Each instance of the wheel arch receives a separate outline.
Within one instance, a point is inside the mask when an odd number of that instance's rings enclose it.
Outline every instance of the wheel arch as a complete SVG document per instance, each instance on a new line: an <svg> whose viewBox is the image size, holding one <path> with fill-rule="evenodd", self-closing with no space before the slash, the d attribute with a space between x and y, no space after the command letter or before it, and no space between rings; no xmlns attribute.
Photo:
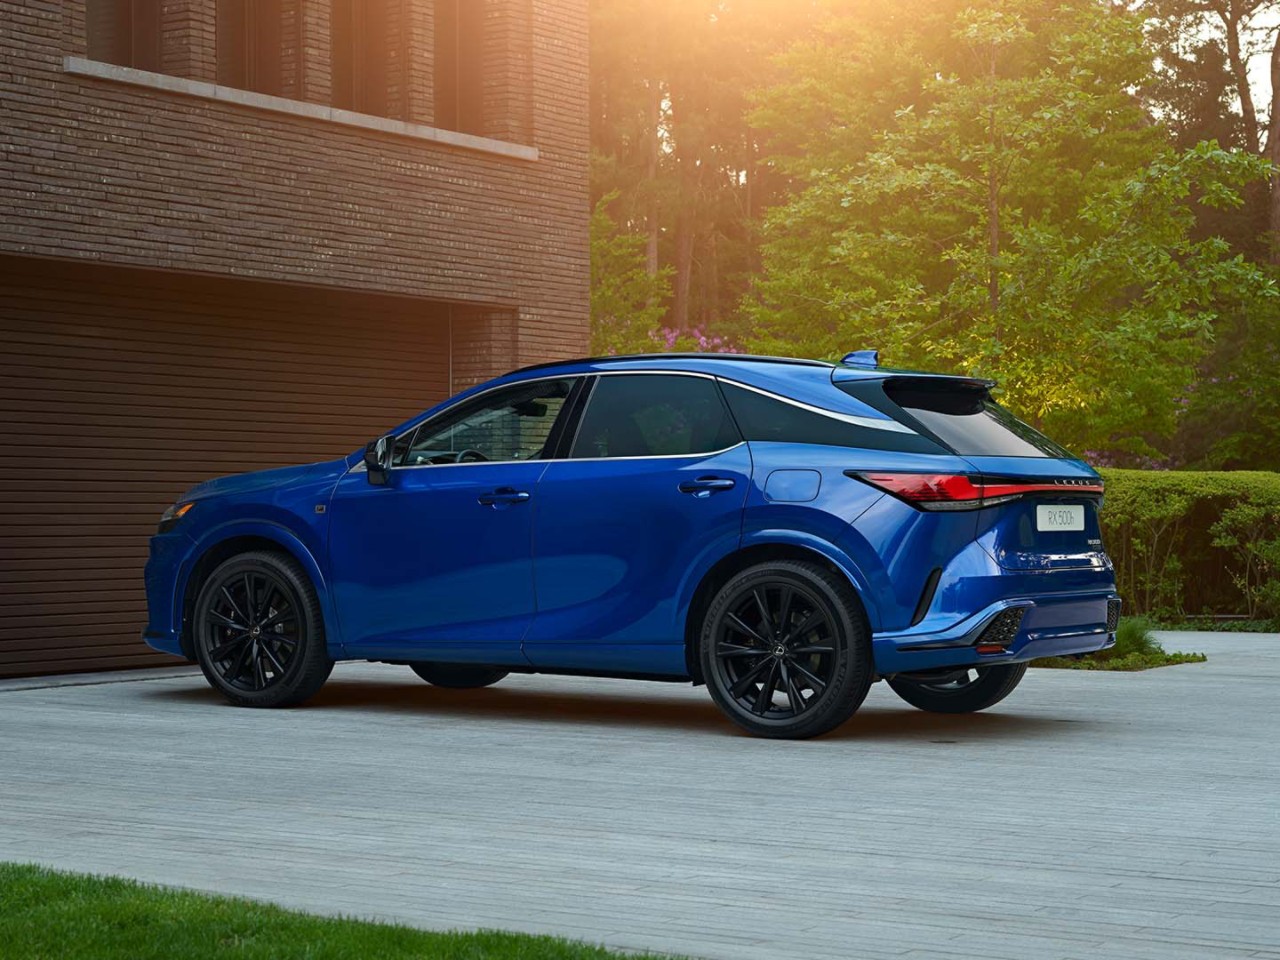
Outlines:
<svg viewBox="0 0 1280 960"><path fill-rule="evenodd" d="M193 638L190 627L191 612L200 589L209 573L227 559L247 552L260 551L279 553L290 557L301 565L317 593L324 622L326 642L332 657L341 656L341 646L338 638L336 618L332 609L325 579L316 559L308 548L288 530L273 524L255 524L246 526L239 525L213 532L201 541L192 555L194 559L182 580L178 595L178 625L181 648L184 656L194 660Z"/></svg>
<svg viewBox="0 0 1280 960"><path fill-rule="evenodd" d="M734 576L743 570L761 563L783 560L814 562L826 568L848 583L855 593L869 624L873 624L873 607L868 601L865 588L851 563L833 548L830 553L813 545L779 540L749 543L721 558L703 576L694 591L686 611L684 630L684 646L686 667L695 684L704 684L699 655L702 620L715 594Z"/></svg>

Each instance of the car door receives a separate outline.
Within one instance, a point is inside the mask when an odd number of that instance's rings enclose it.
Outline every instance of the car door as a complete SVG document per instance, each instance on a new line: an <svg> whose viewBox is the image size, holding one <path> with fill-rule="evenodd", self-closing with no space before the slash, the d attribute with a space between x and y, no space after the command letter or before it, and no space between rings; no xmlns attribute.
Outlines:
<svg viewBox="0 0 1280 960"><path fill-rule="evenodd" d="M736 547L740 539L743 507L751 479L751 454L737 432L714 378L700 374L630 372L595 376L566 458L550 461L539 483L534 517L535 569L538 613L523 646L527 657L538 666L654 673L683 673L683 626L679 619L679 599L694 573Z"/></svg>
<svg viewBox="0 0 1280 960"><path fill-rule="evenodd" d="M330 576L347 655L393 659L478 660L501 664L524 663L519 647L535 611L532 560L532 515L536 486L557 439L555 429L576 381L560 376L496 388L446 410L398 438L394 464L384 485L373 485L359 466L340 481L330 508Z"/></svg>

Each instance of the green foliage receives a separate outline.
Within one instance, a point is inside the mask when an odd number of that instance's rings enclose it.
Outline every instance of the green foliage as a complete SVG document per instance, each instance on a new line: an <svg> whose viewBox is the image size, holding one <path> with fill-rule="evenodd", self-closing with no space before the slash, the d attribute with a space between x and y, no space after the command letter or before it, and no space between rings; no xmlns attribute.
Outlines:
<svg viewBox="0 0 1280 960"><path fill-rule="evenodd" d="M834 356L854 347L878 345L895 364L992 376L1002 381L1005 402L1024 418L1072 446L1116 455L1153 456L1178 425L1178 399L1195 380L1221 310L1275 296L1266 275L1215 238L1194 238L1194 206L1238 207L1244 187L1268 172L1260 158L1207 143L1176 153L1130 92L1148 79L1152 57L1139 18L1098 3L1049 0L992 0L966 5L909 0L868 6L866 15L833 23L823 41L802 45L783 58L784 80L761 93L755 121L773 125L770 160L792 177L796 192L766 218L762 275L746 308L755 326L747 346L765 351ZM799 132L787 114L804 97L820 98L803 116L819 129ZM870 97L859 97L885 76L896 78Z"/></svg>
<svg viewBox="0 0 1280 960"><path fill-rule="evenodd" d="M1231 573L1232 581L1245 599L1247 619L1280 618L1280 495L1252 495L1228 505L1209 531L1213 535L1212 546L1229 549L1235 562Z"/></svg>
<svg viewBox="0 0 1280 960"><path fill-rule="evenodd" d="M313 916L258 902L140 884L128 880L63 873L32 866L0 863L0 952L11 960L36 960L40 958L94 958L98 960L202 960L206 958L341 960L362 960L369 957L427 960L614 960L622 955L602 948L555 938L489 931L440 933L342 918Z"/></svg>
<svg viewBox="0 0 1280 960"><path fill-rule="evenodd" d="M1280 473L1254 471L1208 472L1103 469L1107 494L1101 515L1105 547L1115 564L1118 590L1131 611L1180 620L1200 612L1244 614L1253 619L1280 618Z"/></svg>
<svg viewBox="0 0 1280 960"><path fill-rule="evenodd" d="M669 295L671 270L665 269L651 275L647 268L644 237L621 229L609 213L609 205L617 199L617 193L609 193L597 202L592 214L590 232L591 256L591 350L594 355L626 353L654 349L652 335L665 312L665 299Z"/></svg>
<svg viewBox="0 0 1280 960"><path fill-rule="evenodd" d="M591 0L591 133L594 155L591 188L592 200L617 191L616 216L628 229L645 235L653 264L672 268L672 293L664 302L663 324L681 332L697 328L719 336L729 332L733 312L756 268L756 221L764 206L780 198L786 183L757 161L756 137L746 121L746 90L768 80L771 57L805 29L818 6L794 0Z"/></svg>
<svg viewBox="0 0 1280 960"><path fill-rule="evenodd" d="M1070 669L1124 671L1135 671L1170 665L1205 661L1208 657L1199 653L1166 652L1151 632L1157 625L1153 620L1141 617L1121 618L1114 647L1078 659L1066 658L1049 658L1033 661L1033 666Z"/></svg>

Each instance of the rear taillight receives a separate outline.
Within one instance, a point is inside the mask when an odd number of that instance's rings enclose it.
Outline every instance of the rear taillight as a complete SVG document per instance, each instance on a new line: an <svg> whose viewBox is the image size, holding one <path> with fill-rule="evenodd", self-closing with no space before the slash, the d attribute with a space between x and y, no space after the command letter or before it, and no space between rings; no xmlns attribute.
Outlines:
<svg viewBox="0 0 1280 960"><path fill-rule="evenodd" d="M1103 492L1103 481L1025 481L958 474L936 474L848 470L846 475L870 484L920 509L934 511L952 511L977 509L1009 502L1030 494L1052 493L1065 496L1100 496Z"/></svg>

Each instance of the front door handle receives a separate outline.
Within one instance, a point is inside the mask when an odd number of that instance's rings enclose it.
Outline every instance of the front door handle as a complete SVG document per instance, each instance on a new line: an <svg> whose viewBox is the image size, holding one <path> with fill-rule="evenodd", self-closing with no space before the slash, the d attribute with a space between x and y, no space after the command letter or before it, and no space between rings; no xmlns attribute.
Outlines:
<svg viewBox="0 0 1280 960"><path fill-rule="evenodd" d="M678 487L680 492L689 494L702 498L709 497L713 492L732 489L735 485L735 479L708 476L681 482Z"/></svg>
<svg viewBox="0 0 1280 960"><path fill-rule="evenodd" d="M517 490L509 487L502 487L479 496L477 502L481 505L494 506L526 502L531 498L530 492Z"/></svg>

